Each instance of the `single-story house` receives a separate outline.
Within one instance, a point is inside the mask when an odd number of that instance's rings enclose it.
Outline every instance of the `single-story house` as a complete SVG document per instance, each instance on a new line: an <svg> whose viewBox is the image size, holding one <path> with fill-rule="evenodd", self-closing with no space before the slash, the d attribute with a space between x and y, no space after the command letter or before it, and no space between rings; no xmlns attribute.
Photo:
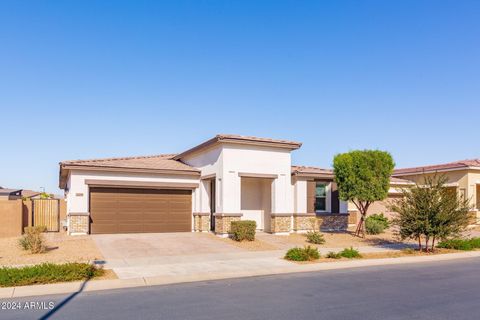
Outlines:
<svg viewBox="0 0 480 320"><path fill-rule="evenodd" d="M32 198L40 195L42 193L36 191L20 189L12 189L0 187L0 200L13 200L25 198Z"/></svg>
<svg viewBox="0 0 480 320"><path fill-rule="evenodd" d="M447 180L447 187L454 188L463 198L470 199L472 207L470 214L472 218L472 224L476 223L476 224L480 223L480 159L472 159L470 160L462 160L448 163L408 168L398 169L394 170L393 177L410 180L415 183L422 184L426 176L439 175L444 175Z"/></svg>
<svg viewBox="0 0 480 320"><path fill-rule="evenodd" d="M258 229L277 234L287 234L291 232L303 232L319 225L322 229L339 230L348 226L348 204L339 200L332 170L291 165L291 152L302 147L299 142L274 139L222 134L181 153L150 156L68 161L61 162L59 185L65 192L67 202L68 232L72 234L132 233L151 232L213 232L223 236L229 234L231 221L255 220Z"/></svg>
<svg viewBox="0 0 480 320"><path fill-rule="evenodd" d="M371 205L367 214L384 213L387 217L391 217L395 214L389 208L393 201L402 197L402 188L408 188L416 184L423 185L425 177L436 175L439 176L443 175L447 178L446 187L453 189L465 198L470 199L472 207L470 214L471 218L471 225L480 224L480 159L474 159L472 160L462 160L449 163L399 169L395 169L390 180L390 189L388 194L388 198L382 201L378 201ZM357 210L353 204L349 202L349 212L352 219L359 215Z"/></svg>

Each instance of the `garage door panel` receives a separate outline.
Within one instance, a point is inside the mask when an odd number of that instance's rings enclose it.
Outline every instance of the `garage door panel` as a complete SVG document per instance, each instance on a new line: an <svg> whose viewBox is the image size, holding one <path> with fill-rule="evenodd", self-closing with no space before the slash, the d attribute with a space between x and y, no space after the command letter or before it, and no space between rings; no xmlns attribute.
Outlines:
<svg viewBox="0 0 480 320"><path fill-rule="evenodd" d="M191 219L192 215L191 208L191 191L187 190L164 190L109 188L91 188L90 197L90 207L92 223L91 226L91 233L126 233L149 232L180 232L191 231Z"/></svg>

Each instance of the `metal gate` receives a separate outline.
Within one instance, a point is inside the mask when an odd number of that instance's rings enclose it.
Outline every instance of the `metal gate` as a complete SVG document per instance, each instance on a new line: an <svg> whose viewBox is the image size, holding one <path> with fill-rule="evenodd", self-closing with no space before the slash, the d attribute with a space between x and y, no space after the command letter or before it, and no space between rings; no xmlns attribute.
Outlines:
<svg viewBox="0 0 480 320"><path fill-rule="evenodd" d="M46 226L46 231L55 232L59 231L59 199L32 199L33 222L33 226Z"/></svg>

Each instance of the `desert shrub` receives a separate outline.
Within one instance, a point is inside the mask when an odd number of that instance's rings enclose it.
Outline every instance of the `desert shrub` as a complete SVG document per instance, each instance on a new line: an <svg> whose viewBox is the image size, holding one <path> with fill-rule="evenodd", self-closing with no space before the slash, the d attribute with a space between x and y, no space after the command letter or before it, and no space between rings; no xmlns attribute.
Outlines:
<svg viewBox="0 0 480 320"><path fill-rule="evenodd" d="M354 247L349 247L351 248L346 248L339 253L341 257L352 259L355 258L361 258L361 256L358 250L354 249L352 248Z"/></svg>
<svg viewBox="0 0 480 320"><path fill-rule="evenodd" d="M412 248L404 248L406 249L402 249L401 251L406 254L415 254L417 251Z"/></svg>
<svg viewBox="0 0 480 320"><path fill-rule="evenodd" d="M340 259L342 257L340 253L336 253L336 252L331 251L327 253L326 258L335 259Z"/></svg>
<svg viewBox="0 0 480 320"><path fill-rule="evenodd" d="M380 234L384 232L384 230L388 228L390 224L389 223L388 219L383 214L374 214L367 217L365 222L365 226L367 234L373 235L374 234Z"/></svg>
<svg viewBox="0 0 480 320"><path fill-rule="evenodd" d="M469 241L471 245L474 249L476 249L480 248L480 238L478 237L476 238L471 238Z"/></svg>
<svg viewBox="0 0 480 320"><path fill-rule="evenodd" d="M87 263L73 263L59 264L45 263L40 265L28 266L19 268L7 267L0 268L0 287L19 286L38 284L42 284L58 282L63 282L85 280L103 275L104 270Z"/></svg>
<svg viewBox="0 0 480 320"><path fill-rule="evenodd" d="M456 238L452 239L445 240L441 242L437 245L437 247L442 248L459 250L468 251L480 248L480 239L478 236L477 238L463 239Z"/></svg>
<svg viewBox="0 0 480 320"><path fill-rule="evenodd" d="M255 241L256 222L251 220L244 220L242 221L235 221L231 223L231 227L232 239L238 241L243 241L245 240L250 241Z"/></svg>
<svg viewBox="0 0 480 320"><path fill-rule="evenodd" d="M34 227L24 227L24 233L20 239L19 244L22 248L22 249L30 251L33 254L41 253L45 251L45 241L43 237L42 233L46 231L46 227L42 226L38 226Z"/></svg>
<svg viewBox="0 0 480 320"><path fill-rule="evenodd" d="M310 231L306 233L306 237L308 242L314 244L321 244L325 243L325 240L323 236L324 235L319 232L315 231Z"/></svg>
<svg viewBox="0 0 480 320"><path fill-rule="evenodd" d="M318 251L318 249L310 246L306 246L303 248L296 247L288 250L285 256L285 259L295 261L309 261L316 260L320 258L320 254Z"/></svg>

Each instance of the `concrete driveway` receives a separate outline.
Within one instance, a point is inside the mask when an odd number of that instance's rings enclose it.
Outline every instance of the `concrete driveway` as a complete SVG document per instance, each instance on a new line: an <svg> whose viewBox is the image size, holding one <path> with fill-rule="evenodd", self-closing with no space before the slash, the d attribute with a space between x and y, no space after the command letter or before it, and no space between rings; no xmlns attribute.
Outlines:
<svg viewBox="0 0 480 320"><path fill-rule="evenodd" d="M237 249L242 250L234 246L230 245L210 234L184 232L186 233L158 233L136 234L121 234L93 235L94 239L106 259L136 259L141 258L178 256L219 253L227 253Z"/></svg>
<svg viewBox="0 0 480 320"><path fill-rule="evenodd" d="M239 270L256 261L255 266L263 268L268 267L271 262L267 259L271 256L278 257L279 253L275 251L265 252L252 252L233 245L211 234L199 233L157 233L153 234L127 234L91 235L104 257L104 264L106 268L112 268L121 279L161 276L169 276L214 272L218 272L226 268L233 267Z"/></svg>

